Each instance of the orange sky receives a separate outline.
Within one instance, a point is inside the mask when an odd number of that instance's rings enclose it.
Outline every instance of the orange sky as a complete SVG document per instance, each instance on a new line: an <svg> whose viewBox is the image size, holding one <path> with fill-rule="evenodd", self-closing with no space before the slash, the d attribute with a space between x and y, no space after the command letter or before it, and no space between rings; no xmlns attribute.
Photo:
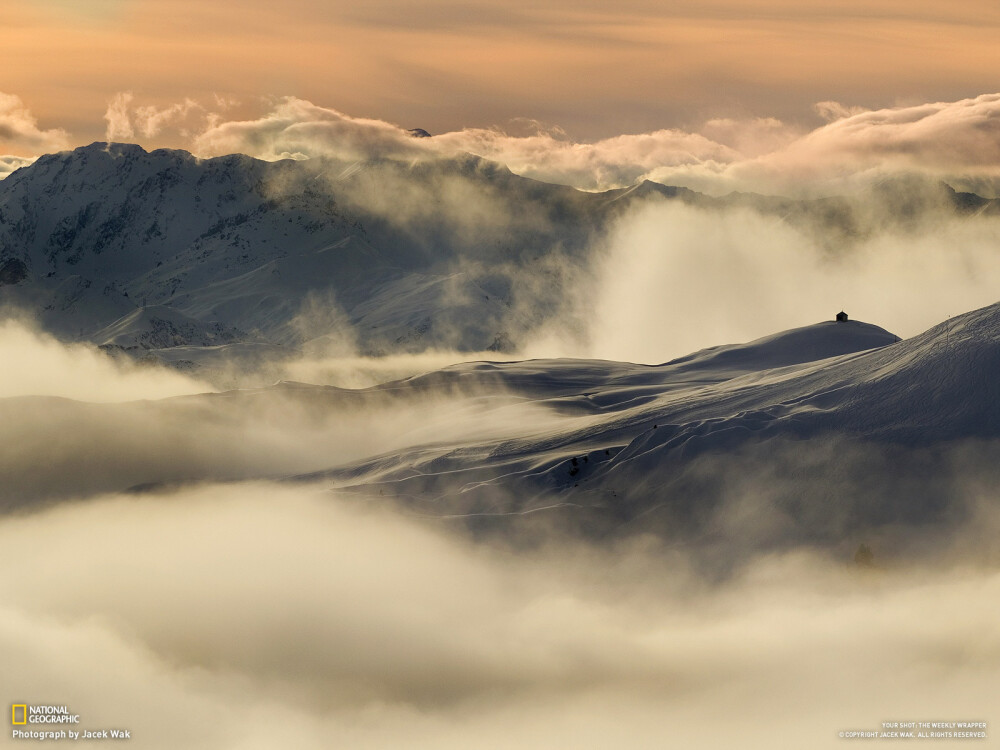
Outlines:
<svg viewBox="0 0 1000 750"><path fill-rule="evenodd" d="M242 0L4 0L0 33L0 92L18 96L42 129L63 128L74 145L104 138L104 111L115 92L133 91L137 104L163 106L189 98L212 104L218 95L237 102L226 117L257 115L268 107L262 97L296 96L358 116L371 117L438 132L466 127L509 126L511 118L532 118L561 126L574 138L591 139L668 127L696 127L713 116L775 116L787 121L814 122L813 104L823 100L873 107L959 99L1000 89L1000 5L994 0L955 0L945 4L923 0L837 0L813 4L787 0L621 0L615 4L594 0L480 2L448 0L284 0L280 3ZM30 146L0 131L0 153L28 153Z"/></svg>

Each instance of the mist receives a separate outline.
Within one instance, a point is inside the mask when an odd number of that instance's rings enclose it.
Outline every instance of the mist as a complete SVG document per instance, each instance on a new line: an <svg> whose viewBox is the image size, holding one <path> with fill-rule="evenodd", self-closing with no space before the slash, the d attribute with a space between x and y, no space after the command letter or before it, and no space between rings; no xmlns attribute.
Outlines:
<svg viewBox="0 0 1000 750"><path fill-rule="evenodd" d="M575 341L545 329L523 351L533 356L560 354L649 363L666 361L707 347L748 341L783 330L830 320L842 309L853 318L877 325L908 339L951 316L995 302L1000 282L1000 222L995 216L973 219L931 217L914 229L894 225L885 217L885 228L830 251L814 232L741 208L713 211L674 204L646 204L620 220L595 252L593 275L571 291L577 295L565 323L583 330Z"/></svg>
<svg viewBox="0 0 1000 750"><path fill-rule="evenodd" d="M87 727L124 726L143 748L268 748L277 745L383 747L662 747L665 740L689 747L840 747L839 732L877 729L886 721L990 721L1000 664L995 445L955 445L938 464L905 450L902 458L942 479L901 485L876 445L824 441L761 444L758 451L690 456L672 491L655 476L628 489L633 503L647 491L681 515L693 508L707 523L685 527L641 515L624 533L588 535L558 515L577 512L555 492L535 502L552 508L503 519L507 489L486 486L486 506L498 514L487 534L470 518L450 513L445 494L420 498L390 495L394 471L424 454L474 462L497 454L504 441L560 446L569 432L588 433L595 417L558 401L533 405L498 381L434 378L383 390L352 391L303 385L152 399L164 373L154 367L98 372L97 380L136 387L137 401L98 403L105 393L89 384L94 402L54 398L43 393L88 395L74 380L104 354L10 326L8 352L26 361L66 361L28 397L12 386L0 403L3 503L0 527L0 653L14 702L67 704ZM485 484L437 465L454 499ZM383 372L444 356L441 352L386 360ZM873 544L876 565L858 566L851 557L859 541ZM369 361L339 350L343 375ZM948 499L943 513L918 513L936 493ZM865 525L882 510L889 520Z"/></svg>
<svg viewBox="0 0 1000 750"><path fill-rule="evenodd" d="M609 549L558 539L532 552L472 543L458 534L309 487L248 484L198 487L142 498L110 496L1 520L0 653L17 700L66 702L89 726L126 725L141 748L262 748L292 742L298 747L539 747L661 747L666 740L690 747L835 747L839 731L874 728L890 720L989 720L1000 660L995 624L1000 583L997 569L964 565L859 571L806 550L762 557L725 584L707 584L689 571L682 556L642 537Z"/></svg>
<svg viewBox="0 0 1000 750"><path fill-rule="evenodd" d="M0 359L5 363L0 372L0 399L21 396L41 395L99 402L121 402L142 399L155 399L178 395L202 393L213 389L206 383L167 368L137 364L129 359L113 359L91 345L65 343L40 330L21 315L0 320Z"/></svg>
<svg viewBox="0 0 1000 750"><path fill-rule="evenodd" d="M540 407L503 394L502 389L490 394L460 393L397 394L390 390L368 394L317 387L294 386L238 391L197 397L105 405L38 397L0 399L0 438L7 447L0 461L0 501L7 507L22 507L41 500L85 496L93 493L207 479L230 480L305 474L378 457L394 466L393 453L426 445L457 449L466 444L529 435L554 427L560 419Z"/></svg>

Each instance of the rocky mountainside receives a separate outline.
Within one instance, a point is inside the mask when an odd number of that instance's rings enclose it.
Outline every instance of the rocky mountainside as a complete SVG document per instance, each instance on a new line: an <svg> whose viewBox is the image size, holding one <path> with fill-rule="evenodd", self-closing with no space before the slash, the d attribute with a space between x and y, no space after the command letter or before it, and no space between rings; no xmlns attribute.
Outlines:
<svg viewBox="0 0 1000 750"><path fill-rule="evenodd" d="M996 211L999 204L934 183L897 181L883 184L861 198L805 201L736 194L720 199L653 183L595 194L526 179L474 156L405 164L390 160L344 163L327 160L265 162L239 155L203 160L175 149L147 152L135 145L99 143L43 157L0 182L0 302L24 308L62 338L80 339L138 354L174 348L246 344L294 347L334 334L368 355L440 347L469 351L514 349L527 333L561 310L567 269L586 273L599 238L612 222L637 201L677 201L711 210L741 207L772 214L840 244L863 235L889 213L904 222L941 212L964 215Z"/></svg>
<svg viewBox="0 0 1000 750"><path fill-rule="evenodd" d="M476 158L422 164L261 161L237 155L202 161L182 151L160 150L147 153L138 146L98 144L44 157L0 182L0 274L4 297L39 315L45 326L63 336L123 347L156 348L166 330L177 343L248 341L295 344L345 321L366 350L419 349L429 344L469 349L502 348L536 316L555 304L550 293L518 298L511 280L521 268L556 250L569 260L583 255L589 237L612 209L607 198L528 180ZM309 320L302 308L311 297L319 298L327 319ZM178 315L189 323L176 326Z"/></svg>

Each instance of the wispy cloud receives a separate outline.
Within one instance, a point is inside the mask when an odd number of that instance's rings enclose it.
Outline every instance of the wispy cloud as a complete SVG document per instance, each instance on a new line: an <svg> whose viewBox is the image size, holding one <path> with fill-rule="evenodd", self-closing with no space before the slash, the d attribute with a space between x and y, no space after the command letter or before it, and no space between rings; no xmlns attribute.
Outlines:
<svg viewBox="0 0 1000 750"><path fill-rule="evenodd" d="M834 121L793 141L787 146L753 160L731 164L723 173L738 183L757 182L778 186L783 184L836 182L850 177L898 171L926 172L942 176L957 175L1000 177L1000 94L986 94L975 98L952 102L940 102L867 111L841 110ZM661 177L669 174L668 170L660 170Z"/></svg>
<svg viewBox="0 0 1000 750"><path fill-rule="evenodd" d="M56 128L44 130L39 127L37 120L21 99L16 95L0 92L0 153L15 152L30 156L66 148L69 143L69 136L66 131Z"/></svg>
<svg viewBox="0 0 1000 750"><path fill-rule="evenodd" d="M592 191L627 186L646 179L722 195L735 190L785 194L843 192L892 173L912 172L988 186L1000 180L1000 94L983 94L976 98L872 109L825 100L814 107L827 123L813 130L772 117L712 118L693 129L665 129L588 141L574 140L560 127L525 118L513 119L507 127L470 128L434 134L432 138L414 139L406 127L383 120L355 116L296 97L276 98L262 115L245 119L234 116L232 100L220 95L203 101L190 97L164 105L142 101L129 90L116 93L105 108L106 138L113 141L179 142L201 157L241 152L266 160L328 156L347 161L374 159L427 160L471 153L504 164L517 174ZM17 97L0 94L0 134L8 133L33 155L66 147L69 141L65 130L41 130ZM10 169L23 163L10 158Z"/></svg>
<svg viewBox="0 0 1000 750"><path fill-rule="evenodd" d="M0 374L0 399L19 396L52 396L104 402L115 402L146 398L156 398L204 392L212 389L206 384L164 368L135 366L130 360L114 360L95 348L84 344L65 344L14 317L0 321L0 358L6 363Z"/></svg>
<svg viewBox="0 0 1000 750"><path fill-rule="evenodd" d="M813 232L747 209L707 210L671 203L639 206L612 229L591 279L583 278L567 294L580 295L575 306L567 305L586 332L586 345L540 333L539 343L528 345L528 352L539 357L542 352L656 363L710 346L752 340L781 330L828 320L842 308L858 319L884 327L902 338L916 335L949 316L996 302L1000 277L1000 219L991 216L972 221L930 213L914 230L900 226L890 209L872 207L871 222L878 229L868 236L825 246Z"/></svg>
<svg viewBox="0 0 1000 750"><path fill-rule="evenodd" d="M570 140L561 130L547 127L525 135L511 135L501 129L466 129L436 135L430 139L412 139L403 127L378 120L357 118L300 99L284 98L266 115L255 120L215 122L193 140L194 150L209 155L241 151L267 159L331 155L350 160L377 157L400 158L429 158L467 152L506 164L514 173L587 189L603 189L630 185L643 178L721 193L736 189L768 192L833 191L851 188L853 180L902 171L924 172L939 176L1000 177L1000 94L986 94L973 99L870 110L825 101L816 106L831 122L809 132L772 118L711 119L696 131L666 130L610 138L588 143Z"/></svg>
<svg viewBox="0 0 1000 750"><path fill-rule="evenodd" d="M104 117L107 124L105 137L108 142L130 142L139 137L143 139L155 138L168 127L173 127L181 137L190 137L192 128L200 128L213 121L204 107L193 99L187 98L180 102L160 107L152 104L133 106L134 94L130 91L117 93L108 104ZM229 107L229 101L223 97L215 97L215 103L222 111ZM202 115L200 121L192 123L192 115Z"/></svg>
<svg viewBox="0 0 1000 750"><path fill-rule="evenodd" d="M117 92L109 103L104 115L107 124L106 133L106 141L111 142L129 142L135 138L135 130L132 124L132 116L130 110L131 103L134 98L132 92Z"/></svg>

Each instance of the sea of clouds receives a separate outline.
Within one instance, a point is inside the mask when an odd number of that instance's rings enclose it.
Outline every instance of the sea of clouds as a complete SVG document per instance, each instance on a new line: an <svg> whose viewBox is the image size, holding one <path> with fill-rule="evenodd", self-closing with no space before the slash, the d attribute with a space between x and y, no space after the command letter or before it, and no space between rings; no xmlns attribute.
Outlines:
<svg viewBox="0 0 1000 750"><path fill-rule="evenodd" d="M123 725L142 748L481 747L843 747L839 731L877 728L882 721L992 720L999 665L996 489L970 481L955 490L968 516L946 528L920 530L929 552L863 569L808 542L741 558L723 577L704 577L691 551L642 532L605 543L559 534L527 546L499 536L476 540L459 524L431 520L337 491L330 483L288 483L279 479L439 441L463 445L559 427L559 419L504 392L356 403L339 391L287 389L227 392L193 374L111 360L88 346L58 341L21 318L0 323L0 475L0 661L11 702L66 704L91 727ZM522 346L521 355L578 355L650 362L827 318L841 308L905 336L978 305L994 302L1000 275L998 220L931 216L923 223L873 232L834 256L808 232L748 210L640 203L594 241L592 263L560 277L567 303ZM147 139L194 122L192 149L201 156L242 151L258 157L429 160L467 151L505 163L516 173L596 191L648 178L722 194L734 189L816 196L857 189L896 171L964 181L987 194L997 178L1000 95L868 112L822 103L828 125L805 133L773 120L711 121L698 133L669 130L578 144L552 129L514 138L498 130L463 130L418 140L391 123L359 119L296 98L281 99L259 119L233 123L195 100L156 109L123 92L107 110L109 140ZM267 373L313 382L364 385L447 364L462 353L434 351L387 361L360 357L348 334L332 348L270 365ZM16 96L0 99L0 126L17 143L42 151L67 147L67 133L42 129ZM764 521L760 505L733 505L728 534ZM31 157L5 157L0 163L11 170Z"/></svg>

